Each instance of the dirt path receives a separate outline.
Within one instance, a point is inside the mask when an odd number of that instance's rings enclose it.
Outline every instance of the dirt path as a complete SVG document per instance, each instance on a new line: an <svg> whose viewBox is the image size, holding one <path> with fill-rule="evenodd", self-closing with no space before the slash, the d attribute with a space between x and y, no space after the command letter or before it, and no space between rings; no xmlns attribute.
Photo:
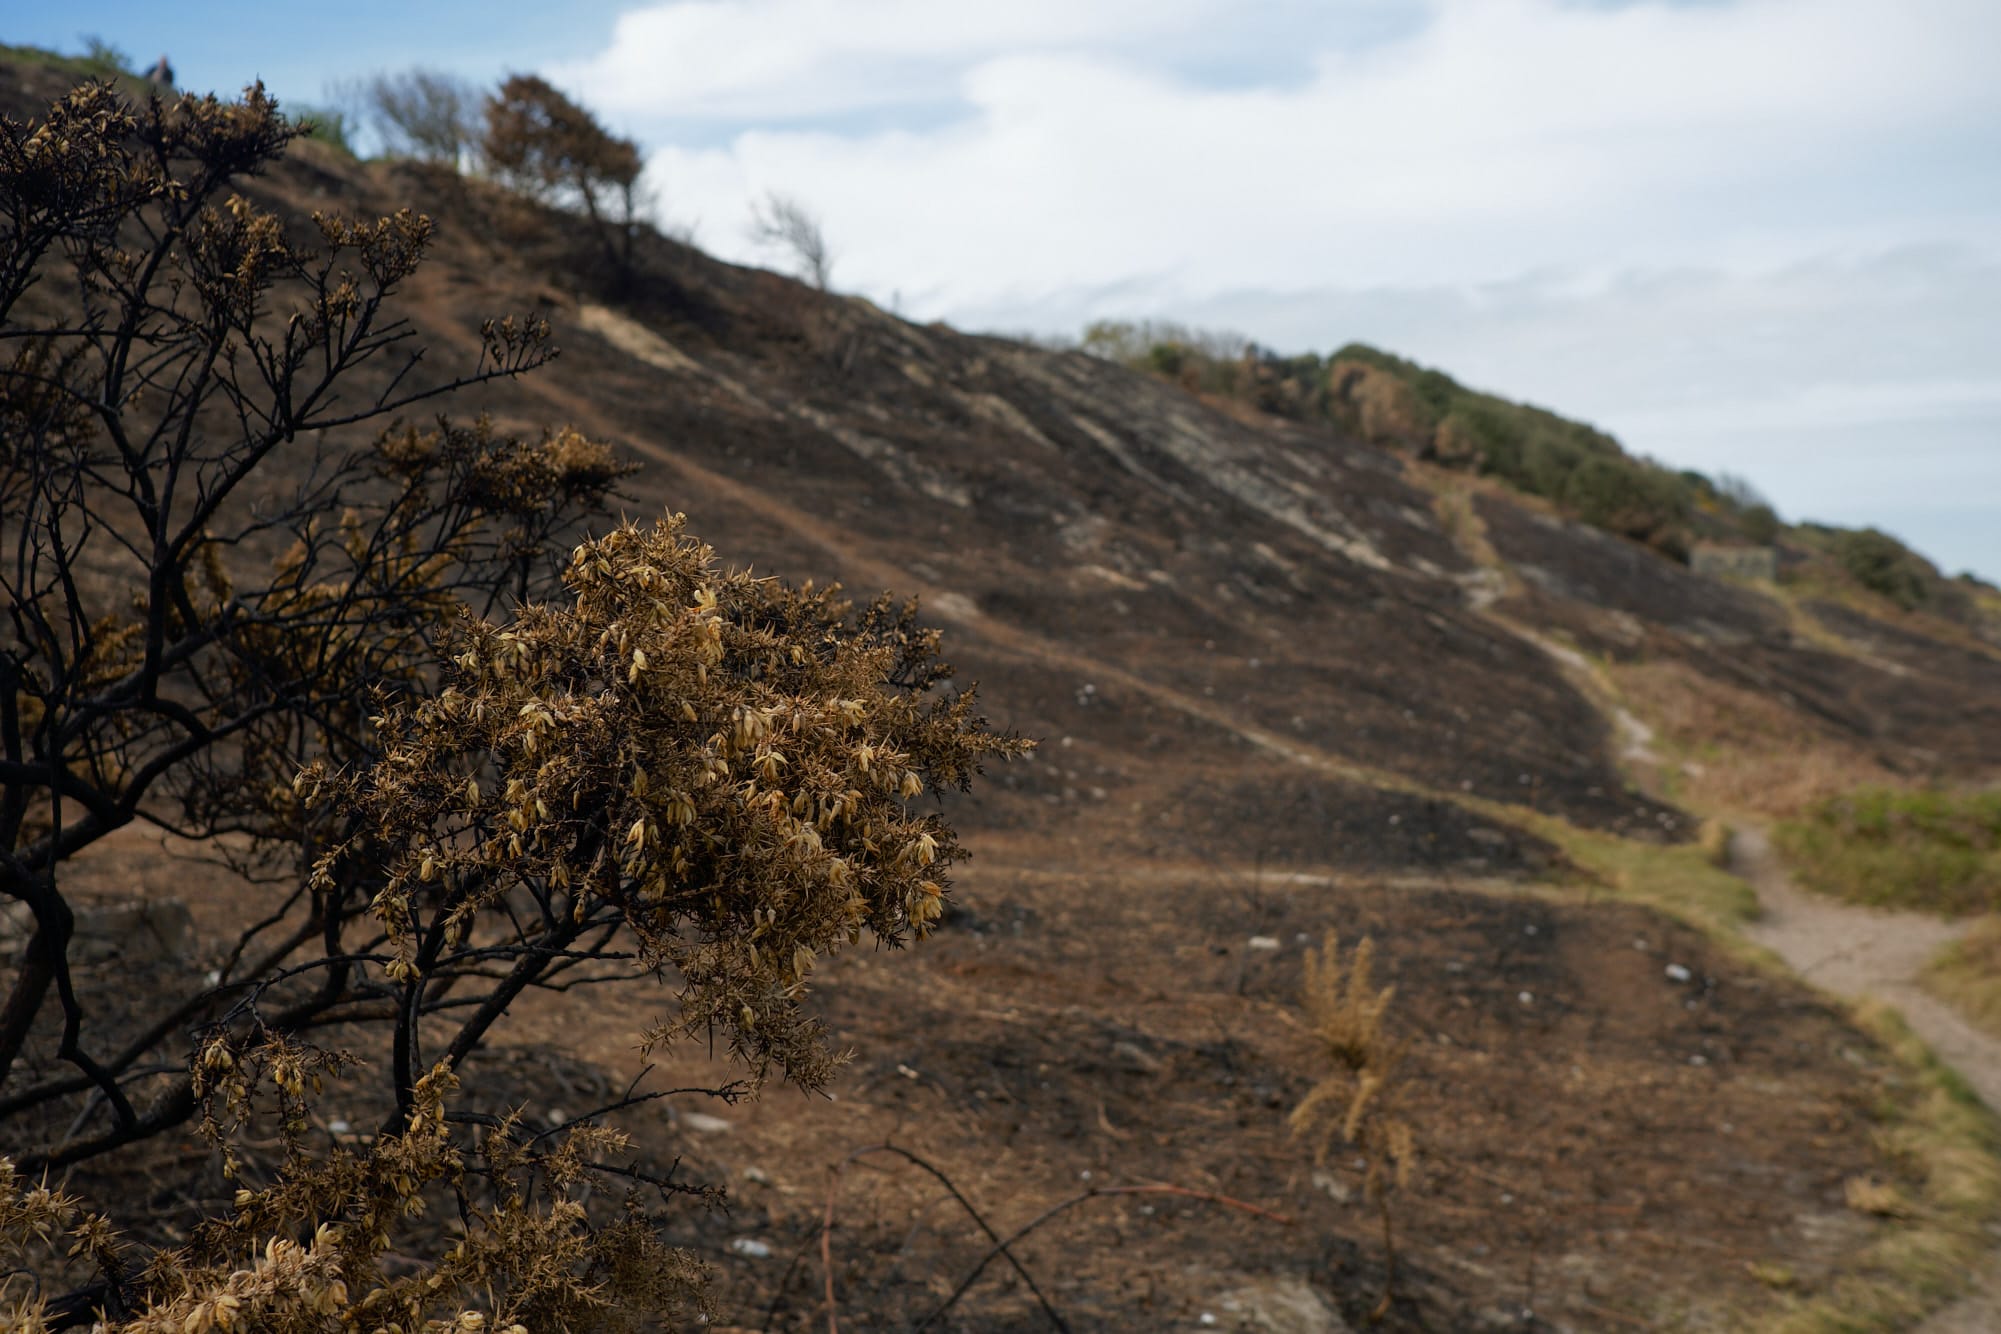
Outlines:
<svg viewBox="0 0 2001 1334"><path fill-rule="evenodd" d="M1850 999L1872 994L1898 1008L1913 1030L1994 1109L2001 1113L2001 1042L1977 1029L1918 986L1922 966L1964 931L1963 925L1916 913L1873 910L1812 895L1794 886L1762 830L1738 829L1732 842L1732 868L1756 888L1764 917L1746 930L1751 938L1777 953L1804 979ZM1989 1259L1976 1291L1920 1325L1917 1334L1988 1334L2001 1328L2001 1254Z"/></svg>
<svg viewBox="0 0 2001 1334"><path fill-rule="evenodd" d="M1913 912L1890 912L1851 905L1807 893L1792 884L1762 830L1739 829L1732 841L1732 868L1754 885L1764 912L1761 920L1747 929L1748 936L1781 956L1804 979L1846 998L1874 995L1896 1007L1913 1028L1947 1064L1957 1070L1990 1107L2001 1113L2001 1042L1977 1029L1950 1008L1921 989L1917 979L1926 962L1963 933L1964 925Z"/></svg>

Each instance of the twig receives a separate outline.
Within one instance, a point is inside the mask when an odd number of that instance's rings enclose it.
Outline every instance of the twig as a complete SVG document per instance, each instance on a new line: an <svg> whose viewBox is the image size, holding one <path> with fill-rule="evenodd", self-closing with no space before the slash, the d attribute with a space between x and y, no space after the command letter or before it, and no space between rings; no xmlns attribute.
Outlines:
<svg viewBox="0 0 2001 1334"><path fill-rule="evenodd" d="M1296 1220L1271 1210L1226 1196L1166 1183L1154 1183L1145 1185L1094 1187L1053 1205L1007 1238L996 1243L943 1303L922 1319L914 1328L918 1331L926 1329L948 1312L970 1288L996 1256L1006 1254L1012 1259L1011 1247L1048 1221L1077 1205L1094 1198L1125 1195L1154 1194L1174 1195L1213 1203L1289 1225Z"/></svg>
<svg viewBox="0 0 2001 1334"><path fill-rule="evenodd" d="M760 1328L760 1334L768 1334L791 1280L813 1243L810 1237L795 1252L777 1287Z"/></svg>
<svg viewBox="0 0 2001 1334"><path fill-rule="evenodd" d="M879 1151L893 1153L930 1174L946 1189L1001 1252L1037 1300L1052 1325L1063 1334L1070 1334L1069 1327L1029 1272L995 1230L942 1170L910 1151L887 1142L857 1152L861 1154Z"/></svg>
<svg viewBox="0 0 2001 1334"><path fill-rule="evenodd" d="M1378 1191L1376 1201L1382 1228L1386 1267L1383 1295L1368 1316L1371 1323L1379 1323L1389 1312L1393 1304L1397 1278L1397 1255L1394 1240L1392 1215L1388 1204L1387 1191Z"/></svg>
<svg viewBox="0 0 2001 1334"><path fill-rule="evenodd" d="M842 1163L831 1168L820 1240L820 1250L824 1275L828 1334L839 1334L835 1286L831 1250L831 1238L836 1194Z"/></svg>

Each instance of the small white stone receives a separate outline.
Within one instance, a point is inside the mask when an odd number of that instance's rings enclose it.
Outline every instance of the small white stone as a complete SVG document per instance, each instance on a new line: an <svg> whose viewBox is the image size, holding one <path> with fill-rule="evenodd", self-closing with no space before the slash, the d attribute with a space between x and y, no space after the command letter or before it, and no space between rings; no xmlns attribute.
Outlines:
<svg viewBox="0 0 2001 1334"><path fill-rule="evenodd" d="M1521 1004L1526 1005L1532 1004L1534 998L1531 992L1525 990L1518 993L1518 999Z"/></svg>
<svg viewBox="0 0 2001 1334"><path fill-rule="evenodd" d="M1280 942L1276 937L1263 935L1256 935L1249 938L1247 944L1251 950L1264 951L1274 951L1280 948Z"/></svg>
<svg viewBox="0 0 2001 1334"><path fill-rule="evenodd" d="M677 1119L679 1124L692 1132L700 1134L720 1134L732 1131L733 1123L723 1118L699 1112L678 1112Z"/></svg>
<svg viewBox="0 0 2001 1334"><path fill-rule="evenodd" d="M729 1244L731 1250L740 1255L758 1259L769 1258L773 1250L766 1242L753 1238L735 1238Z"/></svg>
<svg viewBox="0 0 2001 1334"><path fill-rule="evenodd" d="M1668 978L1678 983L1686 983L1692 979L1692 973L1690 969L1677 963L1670 963L1665 966L1664 972Z"/></svg>

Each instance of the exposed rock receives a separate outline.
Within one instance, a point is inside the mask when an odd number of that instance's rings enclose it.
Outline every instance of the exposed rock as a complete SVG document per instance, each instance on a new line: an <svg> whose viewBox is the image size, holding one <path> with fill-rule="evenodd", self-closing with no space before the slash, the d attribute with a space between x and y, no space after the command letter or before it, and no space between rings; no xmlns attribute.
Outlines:
<svg viewBox="0 0 2001 1334"><path fill-rule="evenodd" d="M674 1120L681 1127L694 1133L708 1135L729 1133L733 1128L733 1123L727 1119L699 1112L682 1111L675 1113Z"/></svg>
<svg viewBox="0 0 2001 1334"><path fill-rule="evenodd" d="M1265 1334L1345 1334L1350 1328L1333 1305L1317 1288L1293 1276L1264 1279L1226 1293L1218 1303L1229 1319L1222 1327Z"/></svg>
<svg viewBox="0 0 2001 1334"><path fill-rule="evenodd" d="M1123 1040L1113 1044L1110 1055L1115 1064L1124 1071L1137 1074L1156 1074L1163 1068L1161 1061L1138 1044L1129 1040Z"/></svg>

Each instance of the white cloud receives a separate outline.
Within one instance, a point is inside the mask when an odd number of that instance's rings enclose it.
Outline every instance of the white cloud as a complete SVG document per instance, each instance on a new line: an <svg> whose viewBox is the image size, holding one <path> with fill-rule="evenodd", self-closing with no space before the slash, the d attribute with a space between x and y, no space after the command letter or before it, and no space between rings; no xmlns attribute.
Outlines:
<svg viewBox="0 0 2001 1334"><path fill-rule="evenodd" d="M1229 21L1223 0L1001 6L854 0L708 0L629 13L610 51L562 77L625 123L667 125L702 108L763 120L708 148L654 138L656 180L673 209L734 225L756 193L773 186L803 196L824 214L851 285L983 300L1009 288L1093 283L1150 272L1210 289L1291 283L1489 279L1535 267L1793 258L1800 249L1891 242L1920 200L1870 196L1869 168L1905 166L1926 137L1962 126L1993 128L2001 103L1986 54L2001 47L2001 8L1984 0L1757 0L1732 6L1579 8L1544 0L1448 0L1405 41L1314 51L1305 82L1208 88L1138 59L1153 38ZM850 134L786 118L854 112L895 96L951 100L956 116ZM1952 240L1992 225L1985 210L1946 223Z"/></svg>
<svg viewBox="0 0 2001 1334"><path fill-rule="evenodd" d="M612 46L595 59L563 71L571 83L589 90L594 104L615 115L778 120L953 95L957 75L967 66L1023 50L1064 50L1180 29L1216 11L1211 0L1014 0L1007 4L941 3L937 0L679 0L629 11L618 19Z"/></svg>
<svg viewBox="0 0 2001 1334"><path fill-rule="evenodd" d="M2001 288L1993 267L2001 225L2000 6L1989 0L1735 0L1729 3L1467 0L1247 3L1243 0L1023 0L1010 6L931 0L698 0L628 12L605 53L556 74L651 147L653 179L672 216L700 219L702 243L729 257L755 258L741 232L751 199L772 188L800 197L819 213L837 253L836 286L971 325L1068 330L1085 314L1218 316L1267 344L1303 348L1363 337L1435 360L1469 379L1593 416L1664 455L1723 438L1722 416L1816 431L1874 403L1910 401L1906 424L2001 379ZM1986 398L1966 412L2001 419Z"/></svg>

